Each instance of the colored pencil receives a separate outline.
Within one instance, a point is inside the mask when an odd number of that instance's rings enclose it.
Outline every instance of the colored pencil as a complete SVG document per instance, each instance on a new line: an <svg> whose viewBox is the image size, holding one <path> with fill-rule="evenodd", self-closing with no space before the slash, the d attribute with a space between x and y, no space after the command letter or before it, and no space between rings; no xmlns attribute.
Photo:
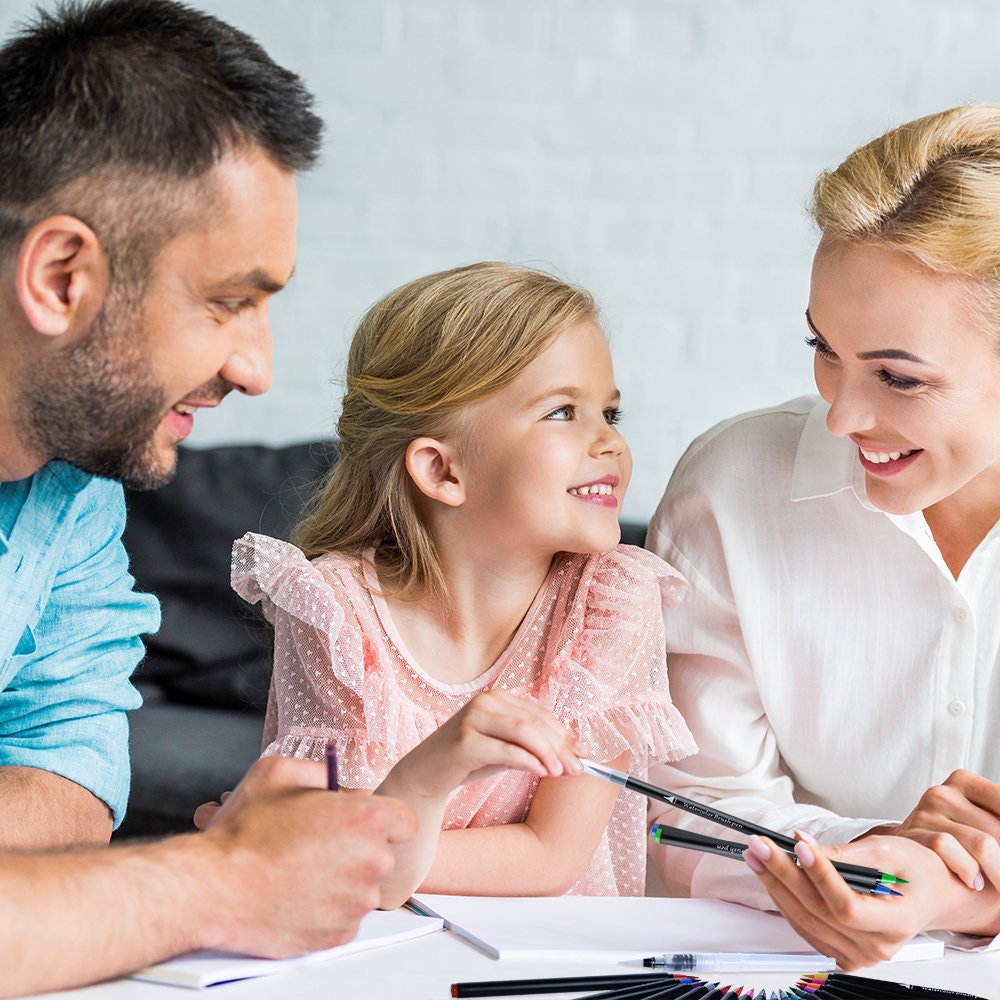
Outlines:
<svg viewBox="0 0 1000 1000"><path fill-rule="evenodd" d="M577 992L593 989L607 990L617 987L629 987L637 985L661 986L666 985L688 985L697 979L689 975L679 975L669 972L634 973L504 980L477 981L451 984L451 996L457 998L499 996L508 996L536 993Z"/></svg>

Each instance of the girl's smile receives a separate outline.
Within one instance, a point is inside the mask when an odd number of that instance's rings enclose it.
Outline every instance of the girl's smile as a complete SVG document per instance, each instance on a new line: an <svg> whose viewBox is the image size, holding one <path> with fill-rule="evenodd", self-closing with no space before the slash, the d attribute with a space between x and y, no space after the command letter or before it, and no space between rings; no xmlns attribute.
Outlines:
<svg viewBox="0 0 1000 1000"><path fill-rule="evenodd" d="M619 476L608 476L597 482L577 487L571 487L568 492L572 495L606 506L618 508L618 500L614 494L614 489L618 486Z"/></svg>

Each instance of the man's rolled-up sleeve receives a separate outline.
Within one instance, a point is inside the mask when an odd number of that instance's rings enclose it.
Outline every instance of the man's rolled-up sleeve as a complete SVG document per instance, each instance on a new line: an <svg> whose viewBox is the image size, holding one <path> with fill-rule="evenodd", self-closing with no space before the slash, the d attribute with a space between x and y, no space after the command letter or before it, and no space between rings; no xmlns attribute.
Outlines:
<svg viewBox="0 0 1000 1000"><path fill-rule="evenodd" d="M140 636L159 628L159 606L154 596L135 592L121 535L126 515L121 487L106 480L93 480L80 494L75 505L76 516L62 536L51 541L63 547L50 586L41 593L35 617L16 654L8 685L0 692L0 765L30 766L56 773L85 787L111 807L116 828L124 817L130 778L127 711L138 707L142 700L129 678L145 651Z"/></svg>

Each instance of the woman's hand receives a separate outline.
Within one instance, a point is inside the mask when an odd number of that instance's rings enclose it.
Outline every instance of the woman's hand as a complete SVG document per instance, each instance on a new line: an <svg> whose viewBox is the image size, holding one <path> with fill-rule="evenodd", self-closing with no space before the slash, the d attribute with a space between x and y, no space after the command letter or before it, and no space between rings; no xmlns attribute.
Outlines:
<svg viewBox="0 0 1000 1000"><path fill-rule="evenodd" d="M937 854L910 838L874 836L846 845L820 847L809 835L801 834L796 850L800 865L766 838L752 837L745 857L748 865L759 877L778 908L798 933L817 950L836 959L840 967L848 971L889 959L905 942L924 929L945 929L976 934L993 934L1000 930L1000 899L994 889L980 892L967 888L947 869ZM869 866L909 879L909 884L896 886L903 896L877 896L858 893L849 888L832 864L833 860Z"/></svg>
<svg viewBox="0 0 1000 1000"><path fill-rule="evenodd" d="M955 875L971 889L982 890L987 880L995 887L1000 886L1000 785L970 771L959 770L952 773L944 783L930 788L924 793L913 811L892 833L911 839L935 852Z"/></svg>

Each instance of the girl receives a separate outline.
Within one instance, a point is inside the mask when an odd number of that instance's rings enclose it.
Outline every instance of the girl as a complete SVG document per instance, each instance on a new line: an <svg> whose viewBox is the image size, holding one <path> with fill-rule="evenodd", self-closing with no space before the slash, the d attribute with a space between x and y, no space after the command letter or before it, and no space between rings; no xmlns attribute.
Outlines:
<svg viewBox="0 0 1000 1000"><path fill-rule="evenodd" d="M250 602L261 601L275 626L275 667L265 731L265 753L317 758L336 740L344 784L402 797L418 811L422 834L399 852L397 871L383 890L383 905L397 905L412 891L472 894L643 894L645 873L644 800L581 773L574 752L644 776L648 759L676 759L694 751L691 735L668 697L661 612L682 596L685 581L666 564L643 550L618 544L620 505L631 474L631 455L617 428L620 396L594 302L586 292L531 269L485 262L421 278L393 292L369 310L352 341L338 435L339 460L296 538L298 547L248 534L234 546L233 587Z"/></svg>

